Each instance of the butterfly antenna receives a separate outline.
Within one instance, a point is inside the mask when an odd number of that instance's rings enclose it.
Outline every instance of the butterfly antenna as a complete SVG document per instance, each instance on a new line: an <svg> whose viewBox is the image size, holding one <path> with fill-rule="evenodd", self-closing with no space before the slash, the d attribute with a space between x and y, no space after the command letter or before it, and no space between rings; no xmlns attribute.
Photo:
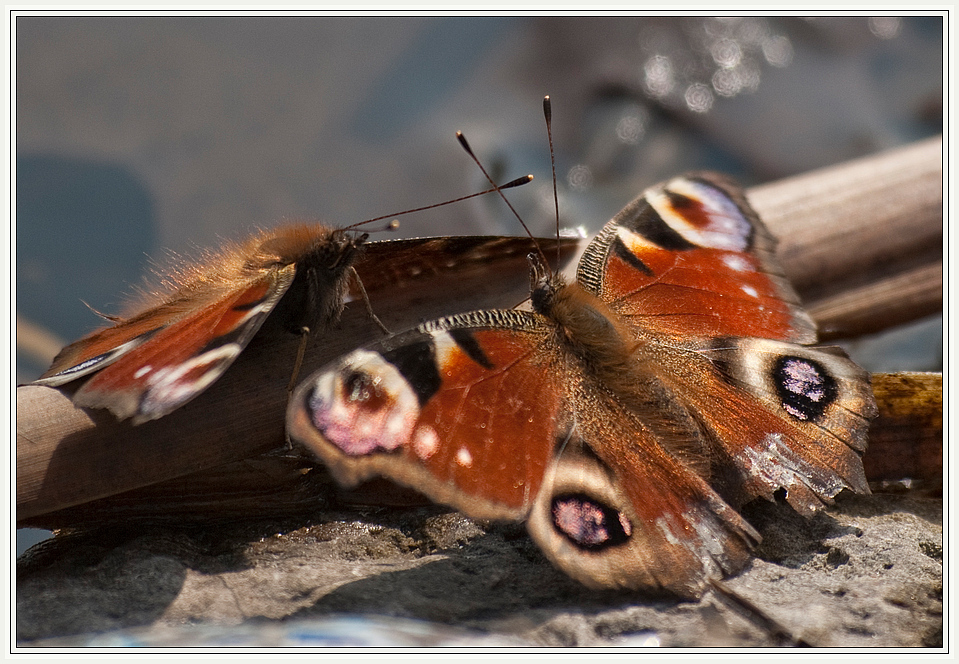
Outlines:
<svg viewBox="0 0 959 664"><path fill-rule="evenodd" d="M545 266L549 270L548 262L540 246L521 217L509 201L501 191L506 187L497 187L490 175L476 156L462 132L457 131L456 136L461 145L474 162L479 168L512 212L534 244ZM533 179L533 175L527 175L528 181Z"/></svg>
<svg viewBox="0 0 959 664"><path fill-rule="evenodd" d="M380 216L347 226L342 230L350 230L371 223L385 219L423 211L448 205L491 193L528 184L533 179L533 175L526 175L501 185L497 185L491 180L492 187L484 191L475 193L446 201L412 209ZM394 230L399 227L399 222L394 219L387 226L385 230Z"/></svg>
<svg viewBox="0 0 959 664"><path fill-rule="evenodd" d="M557 244L557 249L556 269L559 270L561 259L561 248L559 243L560 231L558 200L556 173L554 151L551 130L551 103L549 95L545 95L543 102L543 107L548 139L550 154L555 215Z"/></svg>

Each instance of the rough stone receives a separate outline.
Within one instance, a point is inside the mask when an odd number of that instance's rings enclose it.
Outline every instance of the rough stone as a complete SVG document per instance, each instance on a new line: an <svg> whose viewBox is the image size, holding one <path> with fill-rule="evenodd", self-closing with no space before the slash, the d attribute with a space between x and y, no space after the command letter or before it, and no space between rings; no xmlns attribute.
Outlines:
<svg viewBox="0 0 959 664"><path fill-rule="evenodd" d="M311 645L350 643L365 645L523 644L541 646L773 646L777 645L935 647L942 644L942 499L911 495L840 496L837 506L806 520L780 504L756 503L745 513L765 537L755 559L741 574L725 581L735 600L711 590L698 603L587 590L551 567L520 526L480 523L436 507L401 510L374 509L317 513L309 523L234 524L203 528L144 527L64 533L27 551L17 563L17 637L19 645L82 645L124 642L161 645L302 643L303 633L311 634Z"/></svg>

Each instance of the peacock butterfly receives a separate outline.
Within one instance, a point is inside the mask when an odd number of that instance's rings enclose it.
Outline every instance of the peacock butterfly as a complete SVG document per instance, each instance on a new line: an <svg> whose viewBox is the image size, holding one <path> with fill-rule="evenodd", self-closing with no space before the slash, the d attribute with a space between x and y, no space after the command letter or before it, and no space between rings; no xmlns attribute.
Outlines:
<svg viewBox="0 0 959 664"><path fill-rule="evenodd" d="M305 332L327 329L336 322L346 302L367 298L366 288L373 292L439 272L452 272L531 250L533 243L529 238L475 237L443 237L366 242L368 235L352 231L357 227L395 214L337 229L317 224L292 224L258 233L241 242L226 245L196 263L184 265L161 278L161 287L125 317L108 317L114 325L96 331L64 348L36 384L58 387L86 377L71 398L80 407L108 408L120 419L131 418L135 424L162 417L195 397L221 376L258 331L273 333L278 331ZM532 177L526 175L503 186L512 187L528 183ZM439 204L444 205L497 190L493 189Z"/></svg>
<svg viewBox="0 0 959 664"><path fill-rule="evenodd" d="M749 500L784 492L790 506L808 516L845 489L868 494L861 459L875 406L867 374L837 348L816 346L816 329L775 260L775 242L735 183L717 174L693 173L650 188L610 220L584 251L574 282L551 272L540 254L531 254L531 310L480 310L438 319L352 352L312 374L293 392L287 416L288 433L318 456L342 485L382 475L475 518L526 521L531 536L554 564L588 587L631 589L693 597L745 566L761 536L736 511Z"/></svg>

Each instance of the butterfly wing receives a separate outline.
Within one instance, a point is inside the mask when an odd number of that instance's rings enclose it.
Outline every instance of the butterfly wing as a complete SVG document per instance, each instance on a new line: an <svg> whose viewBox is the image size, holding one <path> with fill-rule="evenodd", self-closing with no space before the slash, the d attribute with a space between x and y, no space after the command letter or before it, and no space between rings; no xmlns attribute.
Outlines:
<svg viewBox="0 0 959 664"><path fill-rule="evenodd" d="M57 386L66 384L81 377L100 370L134 348L146 342L153 334L181 316L184 312L166 307L159 307L134 318L121 322L114 326L98 330L64 347L55 357L50 368L34 383L44 385Z"/></svg>
<svg viewBox="0 0 959 664"><path fill-rule="evenodd" d="M858 493L870 493L861 459L866 447L869 422L877 413L868 374L849 359L841 349L833 347L809 347L763 339L718 339L712 349L703 352L717 378L709 391L692 388L683 394L692 407L704 414L704 426L711 431L721 459L716 467L725 467L729 494L736 494L736 504L760 495L769 499L777 489L784 488L788 502L801 514L811 514L847 487Z"/></svg>
<svg viewBox="0 0 959 664"><path fill-rule="evenodd" d="M457 274L478 272L486 282L500 287L504 285L491 277L491 264L496 266L496 271L511 270L514 263L525 278L518 280L528 292L528 283L524 276L528 273L527 255L539 247L550 256L559 248L562 262L568 261L579 247L582 240L578 237L545 238L482 236L444 236L365 242L364 252L354 266L366 290L371 293L390 290L437 275L453 272ZM359 294L352 291L354 298Z"/></svg>
<svg viewBox="0 0 959 664"><path fill-rule="evenodd" d="M254 335L293 281L295 265L264 271L256 278L230 289L210 292L205 299L189 301L187 306L174 301L72 344L59 356L53 367L36 383L56 385L96 371L74 394L73 400L78 406L109 408L119 419L132 418L135 424L163 416L199 394L225 371ZM167 311L185 306L183 312ZM64 369L58 368L70 362L76 363ZM113 350L102 350L114 344Z"/></svg>
<svg viewBox="0 0 959 664"><path fill-rule="evenodd" d="M582 286L611 305L628 323L649 333L673 337L709 339L720 336L760 337L808 344L816 340L815 324L800 307L798 297L782 273L774 256L775 242L737 187L717 174L694 174L680 177L651 188L616 215L592 241L581 259L577 279Z"/></svg>
<svg viewBox="0 0 959 664"><path fill-rule="evenodd" d="M311 376L295 390L288 416L288 433L318 455L340 483L349 486L375 476L384 476L417 489L428 496L479 518L521 519L542 480L553 442L553 425L561 404L555 376L543 375L536 367L546 328L532 313L508 311L482 311L435 321L364 349L356 350Z"/></svg>
<svg viewBox="0 0 959 664"><path fill-rule="evenodd" d="M639 421L585 379L553 344L552 329L539 314L519 311L483 311L442 319L350 354L309 377L294 393L288 414L288 432L320 457L339 482L349 486L374 476L387 477L476 518L527 520L531 535L556 565L589 586L631 588L696 596L705 581L741 569L758 535L700 478L658 445Z"/></svg>
<svg viewBox="0 0 959 664"><path fill-rule="evenodd" d="M87 336L63 349L37 384L58 386L95 373L73 396L79 406L110 408L119 418L133 417L135 424L166 415L204 390L228 368L291 287L295 275L294 258L312 250L337 232L318 226L293 225L252 237L238 254L277 254L278 262L253 273L245 270L218 288L195 288L188 283L176 298ZM396 240L366 243L355 266L360 279L329 280L329 284L310 282L311 291L301 288L301 294L313 302L283 301L281 316L298 317L309 303L328 312L321 322L331 322L343 301L362 300L362 283L374 309L390 324L412 325L410 310L422 311L419 321L442 313L433 302L449 302L435 296L435 288L454 289L454 296L482 307L490 284L489 263L512 274L526 274L525 255L535 246L530 238L451 237ZM345 237L327 244L352 262L357 254L345 250L360 243ZM545 243L559 243L567 260L580 240L566 237ZM526 281L501 279L512 286ZM325 309L316 303L322 299L330 303ZM331 255L330 264L344 262ZM504 304L506 294L495 293ZM225 266L233 259L221 259ZM452 283L449 274L459 277Z"/></svg>
<svg viewBox="0 0 959 664"><path fill-rule="evenodd" d="M389 329L399 331L408 329L425 321L472 310L511 307L529 298L529 265L526 257L540 244L549 255L554 255L558 246L562 263L568 262L586 242L580 237L541 238L480 236L450 236L368 242L364 254L355 266L368 297L372 309ZM355 301L362 297L355 286L348 296ZM363 344L366 340L358 340L350 349Z"/></svg>
<svg viewBox="0 0 959 664"><path fill-rule="evenodd" d="M584 408L574 416L576 424L563 448L558 448L527 523L531 534L548 557L569 575L592 588L625 588L657 593L666 592L685 597L700 597L708 581L741 571L761 537L704 480L664 448L641 421L598 389L590 396L581 395L573 402Z"/></svg>
<svg viewBox="0 0 959 664"><path fill-rule="evenodd" d="M697 414L713 445L709 476L736 505L785 488L790 504L807 514L847 487L867 493L860 457L869 420L876 413L866 373L840 352L800 345L815 342L815 327L776 263L773 240L738 188L715 175L699 175L679 177L651 189L619 213L590 245L580 266L579 282L611 305L636 331L638 337L662 348L662 370L674 380L676 394Z"/></svg>

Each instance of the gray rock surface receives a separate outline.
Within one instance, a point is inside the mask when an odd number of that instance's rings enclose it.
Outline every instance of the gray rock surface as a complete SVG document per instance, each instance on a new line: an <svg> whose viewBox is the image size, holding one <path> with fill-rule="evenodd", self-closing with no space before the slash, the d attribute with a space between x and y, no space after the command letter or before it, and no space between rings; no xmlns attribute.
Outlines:
<svg viewBox="0 0 959 664"><path fill-rule="evenodd" d="M747 515L765 537L756 557L743 573L726 581L731 591L759 610L752 613L731 599L709 591L699 603L586 590L550 566L519 525L480 524L440 508L351 510L317 513L310 523L259 523L183 529L149 527L66 533L32 548L17 561L17 638L20 645L219 645L303 645L303 632L311 634L310 645L403 645L668 646L788 646L791 639L818 647L936 647L942 645L942 500L921 495L840 496L837 506L807 521L781 505L758 503L747 507ZM776 633L769 620L777 622L789 636Z"/></svg>

